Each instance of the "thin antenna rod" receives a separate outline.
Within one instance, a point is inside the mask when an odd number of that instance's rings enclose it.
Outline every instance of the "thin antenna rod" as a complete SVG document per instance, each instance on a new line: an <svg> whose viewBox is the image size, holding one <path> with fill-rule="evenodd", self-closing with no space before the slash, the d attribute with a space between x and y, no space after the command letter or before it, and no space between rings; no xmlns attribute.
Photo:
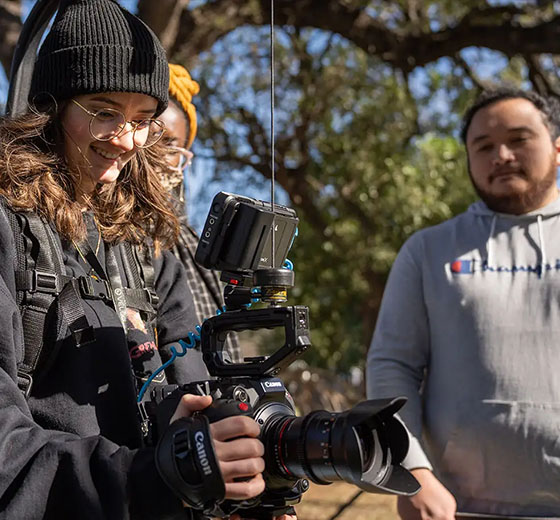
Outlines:
<svg viewBox="0 0 560 520"><path fill-rule="evenodd" d="M275 269L275 221L274 217L275 205L275 125L274 113L275 103L275 83L274 66L275 62L274 47L274 0L271 0L270 42L270 89L271 101L270 105L271 129L271 192L270 196L273 215L273 218L271 234L271 267Z"/></svg>

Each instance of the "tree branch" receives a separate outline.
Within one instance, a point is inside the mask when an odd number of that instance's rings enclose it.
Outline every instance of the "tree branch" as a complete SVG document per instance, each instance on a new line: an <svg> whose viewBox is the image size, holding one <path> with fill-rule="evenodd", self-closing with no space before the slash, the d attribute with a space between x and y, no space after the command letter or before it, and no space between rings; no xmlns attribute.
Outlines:
<svg viewBox="0 0 560 520"><path fill-rule="evenodd" d="M460 50L473 45L497 50L508 56L545 53L560 53L560 15L556 15L547 21L524 27L520 21L521 15L528 17L534 15L529 7L523 9L511 6L494 6L472 9L452 26L437 31L420 33L412 25L391 30L370 14L363 5L355 5L337 0L276 0L276 24L302 28L309 27L336 33L352 42L369 54L377 56L386 62L406 72L434 61L443 56L455 56ZM183 9L178 36L170 50L172 58L187 62L203 51L208 49L219 39L243 24L263 25L269 22L269 0L215 0L196 9Z"/></svg>
<svg viewBox="0 0 560 520"><path fill-rule="evenodd" d="M160 39L165 49L169 50L178 36L180 29L180 18L181 12L187 8L190 0L138 0L138 16L146 22Z"/></svg>
<svg viewBox="0 0 560 520"><path fill-rule="evenodd" d="M464 70L467 75L478 89L480 91L484 90L489 87L489 84L478 77L478 76L462 56L458 52L454 57L455 62Z"/></svg>
<svg viewBox="0 0 560 520"><path fill-rule="evenodd" d="M551 95L560 98L560 89L557 85L553 85L548 74L544 69L540 61L540 57L535 55L526 55L525 58L528 68L529 78L537 91L543 95L547 96Z"/></svg>

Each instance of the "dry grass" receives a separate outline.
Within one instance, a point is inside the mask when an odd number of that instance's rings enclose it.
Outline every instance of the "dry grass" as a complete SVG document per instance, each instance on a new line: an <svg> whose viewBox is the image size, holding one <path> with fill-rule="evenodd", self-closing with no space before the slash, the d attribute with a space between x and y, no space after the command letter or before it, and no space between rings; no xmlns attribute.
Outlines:
<svg viewBox="0 0 560 520"><path fill-rule="evenodd" d="M303 495L302 502L296 506L298 520L330 520L337 512L347 502L360 490L354 486L344 483L334 483L328 486L311 485L310 489ZM337 516L337 520L394 520L398 518L396 511L396 500L395 496L371 494L364 492L348 507Z"/></svg>

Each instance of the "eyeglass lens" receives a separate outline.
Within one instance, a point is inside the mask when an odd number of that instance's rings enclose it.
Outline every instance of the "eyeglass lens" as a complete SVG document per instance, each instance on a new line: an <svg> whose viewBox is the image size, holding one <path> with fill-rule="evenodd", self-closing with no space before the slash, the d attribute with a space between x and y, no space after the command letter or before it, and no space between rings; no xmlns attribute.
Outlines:
<svg viewBox="0 0 560 520"><path fill-rule="evenodd" d="M98 140L103 141L108 141L122 134L126 128L127 122L123 114L117 110L109 109L104 109L95 113L92 117L90 124L90 130L93 137ZM134 121L130 123L135 127L132 129L134 144L140 148L146 148L156 143L162 136L164 132L164 126L162 122L152 119L145 119L147 120Z"/></svg>

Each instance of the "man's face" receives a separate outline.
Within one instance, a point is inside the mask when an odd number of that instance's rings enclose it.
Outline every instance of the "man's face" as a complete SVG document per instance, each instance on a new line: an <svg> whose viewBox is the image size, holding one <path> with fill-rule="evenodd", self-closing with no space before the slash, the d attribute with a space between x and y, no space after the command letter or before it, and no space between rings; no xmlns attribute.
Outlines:
<svg viewBox="0 0 560 520"><path fill-rule="evenodd" d="M545 123L544 116L531 102L523 98L515 98L497 101L477 111L472 120L466 136L466 145L471 179L478 194L490 209L503 213L520 214L526 213L544 206L556 198L558 191L556 184L556 169L560 159L560 138L553 143L549 129Z"/></svg>

